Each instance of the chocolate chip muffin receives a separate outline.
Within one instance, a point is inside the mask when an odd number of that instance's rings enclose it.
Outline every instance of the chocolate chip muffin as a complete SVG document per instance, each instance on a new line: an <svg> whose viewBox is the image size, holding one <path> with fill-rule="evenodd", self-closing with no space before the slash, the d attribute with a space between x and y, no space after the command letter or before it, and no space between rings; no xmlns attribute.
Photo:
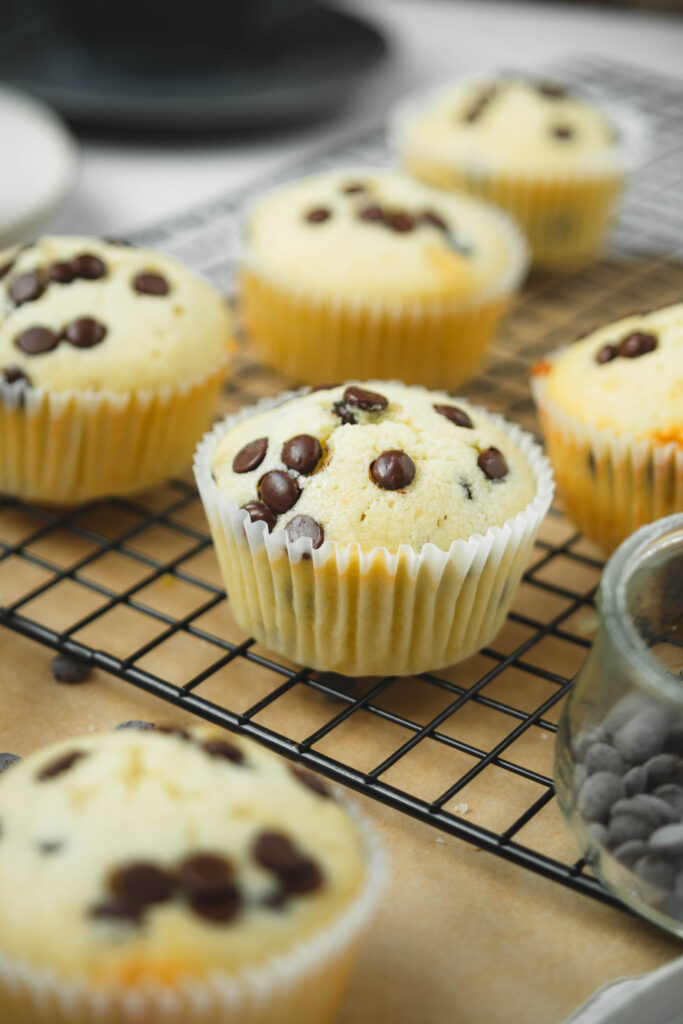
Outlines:
<svg viewBox="0 0 683 1024"><path fill-rule="evenodd" d="M551 499L552 487L548 465L528 434L444 393L393 383L373 382L326 387L285 399L281 404L263 403L226 420L204 440L195 459L195 471L234 615L241 624L269 647L305 664L350 675L407 674L434 669L466 657L488 642L501 626L534 536Z"/></svg>
<svg viewBox="0 0 683 1024"><path fill-rule="evenodd" d="M79 237L46 237L29 246L0 253L0 489L27 499L65 503L134 490L154 483L185 467L193 446L210 421L226 366L231 340L231 320L225 303L212 287L170 257L148 250Z"/></svg>
<svg viewBox="0 0 683 1024"><path fill-rule="evenodd" d="M368 167L328 172L286 184L255 202L247 214L240 276L241 302L246 329L254 350L265 361L302 382L391 375L407 382L450 388L473 374L480 364L492 332L521 281L526 268L526 248L518 230L507 217L476 200L435 190L396 172Z"/></svg>
<svg viewBox="0 0 683 1024"><path fill-rule="evenodd" d="M330 1020L380 880L381 868L372 842L323 780L248 741L231 737L212 726L88 735L39 751L5 772L0 783L0 870L5 886L0 912L0 1019L35 1024L108 1024L128 1019L186 1024L231 1024L243 1021L302 1020L314 1024ZM125 1015L133 1005L138 1015Z"/></svg>
<svg viewBox="0 0 683 1024"><path fill-rule="evenodd" d="M391 137L402 166L421 179L443 187L468 191L501 206L515 217L527 235L536 263L562 266L584 262L600 250L625 178L625 135L630 125L623 124L619 131L601 110L557 83L513 77L465 79L402 103L393 116Z"/></svg>
<svg viewBox="0 0 683 1024"><path fill-rule="evenodd" d="M569 514L586 535L609 552L642 524L683 510L683 303L642 314L634 314L601 328L535 365L531 382L548 449Z"/></svg>

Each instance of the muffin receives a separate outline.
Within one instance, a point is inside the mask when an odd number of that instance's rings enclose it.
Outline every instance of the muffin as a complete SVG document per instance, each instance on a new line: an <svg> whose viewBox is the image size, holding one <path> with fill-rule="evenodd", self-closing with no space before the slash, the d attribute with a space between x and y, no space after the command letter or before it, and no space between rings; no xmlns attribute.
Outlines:
<svg viewBox="0 0 683 1024"><path fill-rule="evenodd" d="M488 643L502 625L538 527L552 497L552 482L548 464L528 434L448 394L395 383L372 382L321 389L258 405L228 418L204 439L195 458L195 472L233 613L242 626L268 647L302 664L350 675L406 675L438 668L466 657Z"/></svg>
<svg viewBox="0 0 683 1024"><path fill-rule="evenodd" d="M609 553L642 524L683 510L683 303L644 313L634 314L603 327L537 364L533 369L532 388L548 450L569 515L589 538Z"/></svg>
<svg viewBox="0 0 683 1024"><path fill-rule="evenodd" d="M364 925L381 883L381 863L373 841L321 778L288 763L253 743L229 736L213 726L144 731L129 730L69 739L42 750L9 769L0 779L0 872L4 883L0 912L0 1019L17 1024L235 1024L283 1020L322 1024L332 1017Z"/></svg>
<svg viewBox="0 0 683 1024"><path fill-rule="evenodd" d="M394 116L391 129L392 142L402 166L417 177L439 186L470 192L500 206L514 216L527 236L535 263L557 266L581 264L600 253L625 177L625 154L614 127L598 108L556 84L513 78L478 78L457 82L401 104Z"/></svg>
<svg viewBox="0 0 683 1024"><path fill-rule="evenodd" d="M158 482L187 466L196 442L209 425L226 368L231 341L231 320L225 302L210 285L168 256L144 249L79 237L45 237L29 246L0 253L0 490L25 499L59 503L74 503L101 496L133 491Z"/></svg>
<svg viewBox="0 0 683 1024"><path fill-rule="evenodd" d="M258 357L302 383L391 376L409 383L451 388L473 375L482 362L487 343L526 271L526 248L520 233L508 218L476 200L435 190L394 171L364 168L328 172L284 185L257 201L247 213L240 273L241 309L248 337Z"/></svg>

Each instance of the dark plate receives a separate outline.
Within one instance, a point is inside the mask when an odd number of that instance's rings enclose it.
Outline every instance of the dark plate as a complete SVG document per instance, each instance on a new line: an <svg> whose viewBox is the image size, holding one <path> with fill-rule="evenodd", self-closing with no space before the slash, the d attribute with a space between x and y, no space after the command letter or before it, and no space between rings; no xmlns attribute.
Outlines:
<svg viewBox="0 0 683 1024"><path fill-rule="evenodd" d="M148 35L143 44L134 35L110 49L85 49L59 31L47 29L39 20L31 19L0 35L0 79L44 99L71 121L91 125L152 130L241 129L285 124L324 116L343 103L360 77L384 56L388 47L375 28L348 14L315 5L296 14L269 31L229 51L230 25L225 23L224 45L218 33L198 47L155 48Z"/></svg>

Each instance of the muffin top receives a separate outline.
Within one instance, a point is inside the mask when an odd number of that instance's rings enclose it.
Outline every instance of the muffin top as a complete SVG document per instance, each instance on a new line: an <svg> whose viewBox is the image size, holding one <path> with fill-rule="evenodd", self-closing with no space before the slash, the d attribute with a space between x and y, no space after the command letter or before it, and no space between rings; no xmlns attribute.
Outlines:
<svg viewBox="0 0 683 1024"><path fill-rule="evenodd" d="M504 214L469 196L446 193L418 182L399 172L365 168L354 168L323 173L288 184L272 192L253 205L247 217L244 263L288 287L319 291L353 299L449 299L516 287L526 267L525 246L518 230Z"/></svg>
<svg viewBox="0 0 683 1024"><path fill-rule="evenodd" d="M287 951L313 931L325 928L358 894L365 879L364 850L359 830L322 779L247 741L229 736L213 726L147 731L127 730L76 738L40 750L6 771L0 780L0 875L4 885L0 906L0 950L9 957L54 969L62 976L84 976L101 983L133 984L144 976L164 982L180 975L199 976L217 970L231 974Z"/></svg>
<svg viewBox="0 0 683 1024"><path fill-rule="evenodd" d="M207 283L172 258L150 250L88 238L46 236L28 247L10 249L0 254L0 379L61 391L72 388L120 392L173 385L208 372L226 358L231 334L230 316L224 299Z"/></svg>
<svg viewBox="0 0 683 1024"><path fill-rule="evenodd" d="M394 552L404 543L418 550L429 542L447 551L453 541L499 526L525 508L537 492L530 464L509 435L480 411L443 393L392 383L372 381L358 385L340 385L316 390L236 423L218 443L211 463L218 489L246 510L253 521L263 521L270 532L283 530L291 541L306 535L317 548L327 539L341 545L357 543L364 552L381 545Z"/></svg>
<svg viewBox="0 0 683 1024"><path fill-rule="evenodd" d="M683 446L683 303L640 314L634 314L600 328L566 348L550 361L541 360L534 368L534 378L543 380L544 398L580 421L598 428L639 439L646 438L666 444L673 441Z"/></svg>
<svg viewBox="0 0 683 1024"><path fill-rule="evenodd" d="M592 166L592 161L604 162L616 158L617 148L614 130L599 110L591 104L569 93L562 85L513 78L464 81L438 91L404 118L399 117L397 142L405 158L420 157L447 165L453 161L465 161L482 165L510 166L529 171L535 168L551 170L575 171Z"/></svg>

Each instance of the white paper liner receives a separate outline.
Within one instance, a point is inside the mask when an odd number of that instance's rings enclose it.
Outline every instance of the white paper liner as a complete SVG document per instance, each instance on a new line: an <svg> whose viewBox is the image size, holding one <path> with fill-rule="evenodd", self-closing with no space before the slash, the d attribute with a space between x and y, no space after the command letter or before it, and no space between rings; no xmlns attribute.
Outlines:
<svg viewBox="0 0 683 1024"><path fill-rule="evenodd" d="M210 422L218 392L229 362L228 357L201 375L155 389L139 389L121 393L104 390L70 388L57 392L44 386L26 387L19 381L9 385L0 379L0 491L26 499L69 505L105 495L128 492L150 486L183 469L191 457L192 447Z"/></svg>
<svg viewBox="0 0 683 1024"><path fill-rule="evenodd" d="M0 1011L7 1006L13 1016L1 1016L2 1024L291 1024L327 1024L332 1020L359 941L376 908L386 882L386 859L377 835L355 806L335 790L335 795L353 818L362 838L366 860L366 876L360 891L329 925L266 962L232 975L216 970L200 980L182 976L173 987L147 981L129 989L95 986L82 979L64 979L49 969L35 967L0 954Z"/></svg>
<svg viewBox="0 0 683 1024"><path fill-rule="evenodd" d="M683 510L683 449L675 441L665 444L627 434L618 434L579 420L547 398L546 375L536 374L531 379L532 394L538 410L549 455L570 516L586 536L608 552L612 551L628 536L644 524ZM567 349L561 348L544 357L544 361L552 363Z"/></svg>
<svg viewBox="0 0 683 1024"><path fill-rule="evenodd" d="M237 423L303 393L305 389L264 400L225 419L204 437L195 454L194 471L234 616L241 625L269 648L311 668L351 675L409 675L442 667L466 658L487 644L502 626L538 530L552 500L554 485L550 465L531 435L499 416L473 405L508 435L527 459L538 487L533 500L514 517L482 534L454 541L446 551L428 542L420 551L403 544L396 553L380 546L363 552L358 544L342 546L328 540L315 550L307 537L291 543L282 529L269 534L264 523L252 523L247 513L217 488L210 467L217 442Z"/></svg>

